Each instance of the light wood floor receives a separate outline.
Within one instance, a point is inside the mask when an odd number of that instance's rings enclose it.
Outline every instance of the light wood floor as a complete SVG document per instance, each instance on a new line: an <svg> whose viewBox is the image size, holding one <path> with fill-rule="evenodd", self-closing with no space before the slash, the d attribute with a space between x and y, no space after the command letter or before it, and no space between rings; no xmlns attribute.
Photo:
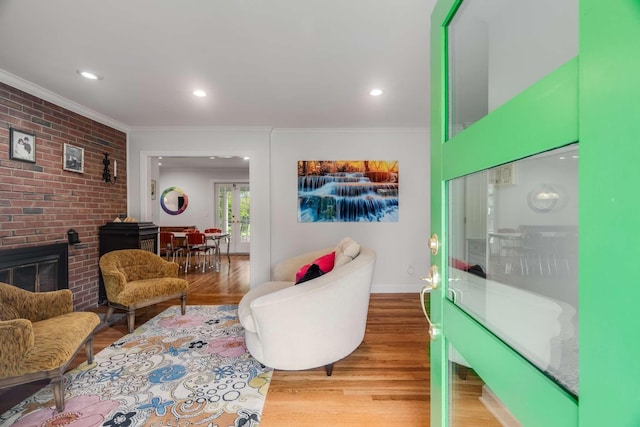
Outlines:
<svg viewBox="0 0 640 427"><path fill-rule="evenodd" d="M429 426L429 368L427 323L421 312L418 294L398 294L375 294L371 296L367 328L364 341L356 351L343 360L336 363L331 377L327 377L324 368L298 372L274 371L263 412L262 427L311 426ZM190 282L188 304L237 304L249 287L249 261L247 256L232 256L231 266L224 259L220 272L190 273L185 276ZM46 384L46 382L0 390L0 414L5 411ZM103 328L95 334L94 349L96 353L126 334L126 320L121 320ZM179 304L176 300L143 309L136 317L136 327L155 316L169 306ZM478 411L477 398L481 385L470 377L464 400L469 400ZM485 412L473 416L469 424L461 422L460 426L500 426L487 421ZM86 360L82 350L71 367Z"/></svg>

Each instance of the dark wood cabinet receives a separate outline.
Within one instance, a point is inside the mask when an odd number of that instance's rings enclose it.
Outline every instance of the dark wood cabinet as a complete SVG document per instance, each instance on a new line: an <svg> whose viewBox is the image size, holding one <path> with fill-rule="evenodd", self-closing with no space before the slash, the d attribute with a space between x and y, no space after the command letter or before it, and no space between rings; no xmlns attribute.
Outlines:
<svg viewBox="0 0 640 427"><path fill-rule="evenodd" d="M137 222L133 223L127 222L109 222L99 228L99 246L100 256L113 250L128 249L141 249L158 254L158 226L150 222ZM106 293L101 273L100 275L99 292L99 304L106 302Z"/></svg>

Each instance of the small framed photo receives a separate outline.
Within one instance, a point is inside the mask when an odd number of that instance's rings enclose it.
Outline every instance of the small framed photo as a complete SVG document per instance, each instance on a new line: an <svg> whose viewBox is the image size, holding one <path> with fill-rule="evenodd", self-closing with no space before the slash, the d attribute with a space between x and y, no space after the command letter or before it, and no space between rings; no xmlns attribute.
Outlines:
<svg viewBox="0 0 640 427"><path fill-rule="evenodd" d="M151 200L156 200L157 182L156 180L151 180L151 184L150 188L151 194Z"/></svg>
<svg viewBox="0 0 640 427"><path fill-rule="evenodd" d="M63 165L63 169L69 171L80 173L83 173L84 167L84 148L78 147L64 143Z"/></svg>
<svg viewBox="0 0 640 427"><path fill-rule="evenodd" d="M16 160L34 163L36 162L36 141L35 134L29 133L12 128L10 128L10 158Z"/></svg>

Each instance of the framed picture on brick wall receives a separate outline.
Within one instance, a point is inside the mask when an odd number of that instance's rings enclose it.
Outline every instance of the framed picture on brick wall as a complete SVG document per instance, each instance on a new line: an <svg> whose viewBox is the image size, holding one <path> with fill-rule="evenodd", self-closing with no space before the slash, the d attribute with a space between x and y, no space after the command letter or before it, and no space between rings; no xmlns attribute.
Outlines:
<svg viewBox="0 0 640 427"><path fill-rule="evenodd" d="M10 128L10 159L34 163L36 162L36 141L35 134L29 133L12 128Z"/></svg>
<svg viewBox="0 0 640 427"><path fill-rule="evenodd" d="M84 148L79 147L64 143L63 165L63 169L69 171L80 173L83 173L84 169Z"/></svg>

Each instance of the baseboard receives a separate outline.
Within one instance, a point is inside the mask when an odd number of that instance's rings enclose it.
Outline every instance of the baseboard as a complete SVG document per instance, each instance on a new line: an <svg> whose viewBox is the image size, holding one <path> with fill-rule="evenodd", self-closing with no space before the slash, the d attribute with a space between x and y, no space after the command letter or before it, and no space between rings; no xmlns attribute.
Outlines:
<svg viewBox="0 0 640 427"><path fill-rule="evenodd" d="M372 286L371 293L419 293L424 285L423 283L418 283L416 284L373 284Z"/></svg>

